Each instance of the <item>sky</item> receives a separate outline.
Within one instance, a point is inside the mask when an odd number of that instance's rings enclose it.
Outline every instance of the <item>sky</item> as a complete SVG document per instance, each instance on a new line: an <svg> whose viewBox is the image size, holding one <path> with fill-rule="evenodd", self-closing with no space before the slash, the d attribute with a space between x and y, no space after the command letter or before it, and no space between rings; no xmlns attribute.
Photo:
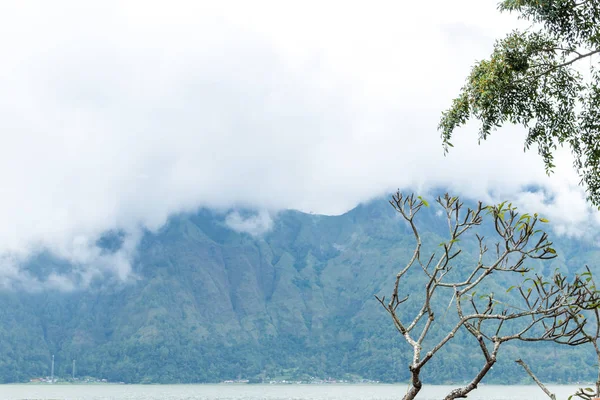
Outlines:
<svg viewBox="0 0 600 400"><path fill-rule="evenodd" d="M437 126L441 114L458 92L473 62L488 56L495 40L520 24L514 16L498 14L495 0L434 0L427 2L379 1L153 1L22 1L5 3L0 14L0 222L0 285L30 279L21 267L30 256L46 250L79 266L85 283L102 270L126 280L131 274L131 263L142 231L160 229L170 215L205 207L232 212L225 219L232 229L258 234L268 230L279 209L295 209L315 213L338 214L398 188L423 193L440 186L464 197L489 201L512 200L523 209L537 211L548 217L556 234L582 236L597 229L599 215L588 207L567 151L559 152L556 172L548 179L536 151L523 152L524 130L507 126L478 146L475 123L456 132L455 148L444 158ZM107 231L125 232L126 242L120 253L105 255L95 243ZM58 275L38 284L69 288L74 285ZM235 208L255 209L256 215L246 220Z"/></svg>

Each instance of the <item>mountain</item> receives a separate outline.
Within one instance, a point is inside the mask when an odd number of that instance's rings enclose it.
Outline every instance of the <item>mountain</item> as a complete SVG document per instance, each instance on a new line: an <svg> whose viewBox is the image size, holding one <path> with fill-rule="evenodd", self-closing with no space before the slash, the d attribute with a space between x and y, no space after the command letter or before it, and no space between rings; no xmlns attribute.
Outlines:
<svg viewBox="0 0 600 400"><path fill-rule="evenodd" d="M291 377L296 378L354 376L392 382L408 380L408 348L373 295L390 294L395 274L413 252L414 240L410 229L384 199L378 199L338 216L313 215L294 211L279 212L268 232L255 236L229 228L224 214L206 210L174 216L156 233L147 232L140 242L133 278L126 282L94 282L89 288L67 292L57 290L0 292L0 382L26 381L33 377L50 375L51 354L55 355L56 375L67 376L71 374L71 360L76 359L78 376L88 375L126 382L213 382L226 379ZM506 383L527 382L527 378L513 361L518 357L527 360L543 380L555 382L594 380L594 368L580 368L596 363L591 351L585 347L567 348L549 344L519 345L511 343L501 350L500 361L485 381ZM472 338L460 334L424 369L424 382L447 383L470 379L483 361ZM566 238L556 238L557 259L536 266L543 274L557 267L573 272L597 259L598 249L593 244ZM419 221L425 248L435 250L444 239L445 221L437 215L433 206L420 212ZM26 266L33 275L46 276L53 271L67 271L73 267L44 253ZM108 234L102 241L107 252L120 248L119 234ZM466 263L475 256L475 242L465 241ZM405 306L414 308L418 301L417 294ZM415 288L419 280L409 277Z"/></svg>

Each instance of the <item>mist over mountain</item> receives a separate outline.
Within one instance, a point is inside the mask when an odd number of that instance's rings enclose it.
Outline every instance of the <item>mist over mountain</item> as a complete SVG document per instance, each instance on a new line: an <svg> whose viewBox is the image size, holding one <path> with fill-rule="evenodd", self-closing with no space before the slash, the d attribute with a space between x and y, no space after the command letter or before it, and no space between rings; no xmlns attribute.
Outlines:
<svg viewBox="0 0 600 400"><path fill-rule="evenodd" d="M0 53L4 55L0 70L0 132L4 133L0 154L0 286L77 288L105 274L126 282L134 270L134 262L144 231L157 232L173 214L192 212L201 208L263 210L253 222L232 213L228 225L241 232L267 230L273 213L288 209L324 214L340 214L399 187L416 189L421 193L441 185L472 198L501 201L507 198L543 213L566 233L583 235L600 227L600 213L588 206L568 148L557 150L554 173L549 178L534 148L523 153L526 130L511 125L478 146L476 125L470 125L455 136L455 149L445 156L437 129L440 113L464 83L464 73L475 59L485 59L496 37L526 24L514 15L498 14L495 3L477 0L437 1L433 7L383 0L372 7L347 2L342 6L309 0L294 5L260 0L250 3L177 1L166 3L58 0L51 2L38 1L34 7L19 1L4 5L0 18ZM37 281L24 266L28 258L44 251L78 267L69 277L50 273ZM123 245L118 252L104 252L97 240L108 231L122 235Z"/></svg>
<svg viewBox="0 0 600 400"><path fill-rule="evenodd" d="M26 381L33 377L49 375L51 355L55 355L56 375L70 375L72 359L77 361L77 374L128 382L209 382L240 378L261 380L276 377L342 377L353 376L392 382L407 380L410 352L374 296L389 294L396 271L409 259L415 243L411 232L383 197L338 216L327 216L286 210L273 215L247 210L217 212L204 209L172 216L160 230L143 232L136 251L130 279L123 281L110 274L93 276L85 286L76 287L78 265L59 260L50 253L40 253L23 268L32 279L43 282L55 276L55 286L9 289L0 291L0 382ZM519 345L510 343L500 351L500 360L485 382L515 383L528 381L513 359L523 358L536 368L540 378L553 383L593 379L593 367L588 371L579 367L594 364L590 353L583 347L572 349L549 344ZM472 338L458 335L424 370L425 382L438 383L466 380L474 374L483 360ZM590 239L561 236L551 233L560 256L546 263L533 265L543 275L559 268L572 273L598 259L599 249ZM446 225L433 204L418 215L425 251L433 251L445 238ZM125 245L127 239L121 231L107 232L98 243L107 259ZM475 254L474 242L461 243L467 261ZM409 309L418 303L418 292L406 305ZM419 281L409 276L407 282L418 289ZM75 277L62 286L59 277Z"/></svg>

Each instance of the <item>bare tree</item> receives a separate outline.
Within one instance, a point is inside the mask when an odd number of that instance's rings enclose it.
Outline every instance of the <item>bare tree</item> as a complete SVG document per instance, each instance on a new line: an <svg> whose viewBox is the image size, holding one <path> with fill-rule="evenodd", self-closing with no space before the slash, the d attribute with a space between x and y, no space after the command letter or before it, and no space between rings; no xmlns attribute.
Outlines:
<svg viewBox="0 0 600 400"><path fill-rule="evenodd" d="M458 198L447 195L436 200L445 215L448 227L448 241L440 244L442 250L422 258L422 240L414 218L427 202L420 197L404 196L398 191L389 202L409 225L416 242L411 258L397 273L390 300L375 296L391 317L397 330L412 348L412 360L409 366L412 381L404 399L414 399L422 387L421 372L429 360L461 330L465 330L475 337L485 360L477 375L465 386L452 390L444 399L463 398L476 387L496 362L501 344L511 340L536 341L574 337L581 333L581 327L571 325L572 314L567 309L575 313L594 300L595 295L590 294L581 278L576 276L571 283L558 272L549 281L540 275L532 275L526 264L527 259L549 260L557 255L545 233L535 228L537 224L546 221L536 215L519 215L511 204L503 203L497 206L485 207L480 203L473 209L464 210ZM462 252L459 246L460 240L483 222L485 216L490 218L498 238L491 253L483 237L475 233L478 255L470 267L455 268ZM434 305L443 301L449 308L454 304L457 316L444 337L424 350L426 339L435 321ZM495 276L518 275L523 284L506 289L511 301L498 301L492 293L477 297L476 289L484 288ZM411 294L417 294L418 287L403 287L402 282L407 276L418 273L423 277L423 299L414 315L407 315L410 307L398 307L407 301ZM496 284L506 282L509 276L504 276L502 281L495 280Z"/></svg>
<svg viewBox="0 0 600 400"><path fill-rule="evenodd" d="M568 315L567 321L578 331L578 334L568 337L559 337L555 339L556 343L572 346L577 346L583 344L590 343L595 351L597 362L598 372L595 384L595 388L579 388L569 399L573 397L578 397L584 400L591 400L600 397L600 311L598 307L597 294L597 288L590 269L586 265L586 272L581 274L581 279L585 280L584 290L588 291L588 294L592 300L596 297L596 301L592 301L587 304L582 304L580 308L576 307L571 307L565 310ZM515 360L534 381L552 400L556 400L556 396L548 390L544 384L538 379L526 363L522 359Z"/></svg>

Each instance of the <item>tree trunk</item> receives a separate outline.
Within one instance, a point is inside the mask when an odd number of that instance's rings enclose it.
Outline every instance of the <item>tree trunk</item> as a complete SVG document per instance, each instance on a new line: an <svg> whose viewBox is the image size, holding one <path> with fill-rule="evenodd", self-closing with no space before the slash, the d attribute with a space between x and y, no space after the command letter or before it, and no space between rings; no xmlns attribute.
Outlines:
<svg viewBox="0 0 600 400"><path fill-rule="evenodd" d="M411 387L408 392L404 395L403 400L413 400L418 394L422 387L422 383L419 376L420 372L420 368L415 368L411 365L409 368L411 371L412 379L411 383Z"/></svg>
<svg viewBox="0 0 600 400"><path fill-rule="evenodd" d="M467 385L463 387L452 390L443 400L450 400L460 398L466 398L468 393L477 388L477 386L490 369L495 364L496 360L495 356L489 359L474 379Z"/></svg>

